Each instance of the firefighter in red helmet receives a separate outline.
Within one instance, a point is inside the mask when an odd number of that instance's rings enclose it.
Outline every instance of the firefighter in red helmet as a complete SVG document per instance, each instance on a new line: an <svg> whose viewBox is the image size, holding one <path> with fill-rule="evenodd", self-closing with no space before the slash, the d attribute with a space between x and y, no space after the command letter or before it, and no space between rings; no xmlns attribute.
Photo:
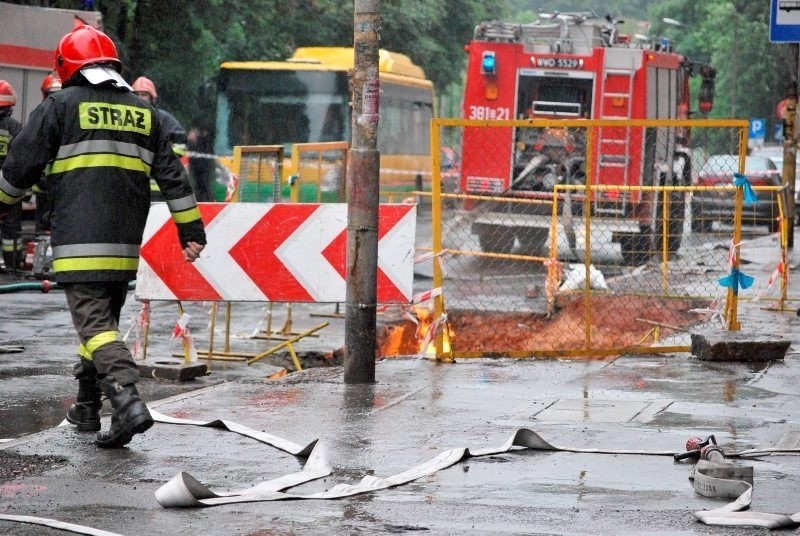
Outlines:
<svg viewBox="0 0 800 536"><path fill-rule="evenodd" d="M55 56L55 67L63 89L50 95L36 108L13 143L0 173L0 211L7 210L38 180L50 162L49 183L53 216L52 223L53 277L64 289L73 322L80 338L79 361L74 371L79 384L76 403L68 409L67 420L82 431L98 431L95 443L102 448L122 447L154 423L135 386L140 372L118 329L120 312L126 300L129 282L136 277L141 241L150 205L149 182L151 176L157 181L173 217L185 261L196 261L206 241L203 223L183 166L174 154L154 110L136 97L120 74L121 66L113 41L104 33L84 24L60 39ZM101 393L107 396L115 410L108 430L100 431Z"/></svg>
<svg viewBox="0 0 800 536"><path fill-rule="evenodd" d="M47 167L41 179L33 186L32 191L35 196L36 204L36 211L35 232L38 240L44 235L49 234L50 228L50 208L49 195L47 185L47 175L49 170ZM51 94L61 90L62 86L60 80L56 74L51 73L44 78L41 85L41 90L43 101Z"/></svg>
<svg viewBox="0 0 800 536"><path fill-rule="evenodd" d="M154 83L148 77L140 76L132 84L133 92L155 108L162 126L165 131L174 151L179 157L183 157L187 151L187 134L184 128L174 116L162 108L157 105L158 99L157 91ZM151 201L163 201L160 191L154 181L151 181Z"/></svg>
<svg viewBox="0 0 800 536"><path fill-rule="evenodd" d="M24 262L24 246L22 242L21 214L22 210L21 205L17 204L9 212L0 225L0 239L2 243L2 257L6 272L14 272L21 269ZM0 80L0 165L1 167L8 153L11 141L16 137L22 128L21 123L11 116L16 102L16 97L13 87L6 80Z"/></svg>
<svg viewBox="0 0 800 536"><path fill-rule="evenodd" d="M62 89L61 81L58 76L51 73L46 76L43 80L41 87L42 98L45 99L51 94Z"/></svg>
<svg viewBox="0 0 800 536"><path fill-rule="evenodd" d="M148 78L141 76L132 82L132 88L135 94L147 101L156 108L162 125L166 131L169 139L179 155L185 152L185 146L187 139L187 134L185 129L173 115L158 106L158 96L155 84Z"/></svg>

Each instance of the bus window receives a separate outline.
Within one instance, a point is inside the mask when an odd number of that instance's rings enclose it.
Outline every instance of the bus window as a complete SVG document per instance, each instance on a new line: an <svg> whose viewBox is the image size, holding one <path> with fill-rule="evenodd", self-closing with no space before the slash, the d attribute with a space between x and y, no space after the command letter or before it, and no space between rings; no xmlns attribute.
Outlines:
<svg viewBox="0 0 800 536"><path fill-rule="evenodd" d="M433 110L432 103L420 102L414 102L412 109L412 124L411 139L415 140L415 146L412 151L412 154L427 154L430 149L424 146L430 138L430 121L433 117Z"/></svg>
<svg viewBox="0 0 800 536"><path fill-rule="evenodd" d="M230 155L235 145L265 145L301 143L328 141L343 141L349 132L343 111L349 100L346 75L341 72L330 72L234 70L223 70L218 100L217 135L215 150L216 154Z"/></svg>
<svg viewBox="0 0 800 536"><path fill-rule="evenodd" d="M430 150L429 146L430 134L430 121L433 116L433 104L430 92L426 93L418 89L390 84L382 84L381 88L382 92L380 104L381 110L379 126L378 148L381 153L420 155L428 155Z"/></svg>

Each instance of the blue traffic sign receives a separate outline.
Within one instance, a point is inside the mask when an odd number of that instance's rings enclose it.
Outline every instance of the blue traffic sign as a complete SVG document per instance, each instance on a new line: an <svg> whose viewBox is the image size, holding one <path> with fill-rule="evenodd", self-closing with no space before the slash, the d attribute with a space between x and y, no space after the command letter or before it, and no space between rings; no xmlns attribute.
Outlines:
<svg viewBox="0 0 800 536"><path fill-rule="evenodd" d="M796 42L800 43L800 0L771 0L770 19L770 42L787 42L791 43Z"/></svg>
<svg viewBox="0 0 800 536"><path fill-rule="evenodd" d="M750 119L749 126L749 131L748 135L749 139L754 140L759 139L763 141L766 136L766 120L761 118L754 118Z"/></svg>

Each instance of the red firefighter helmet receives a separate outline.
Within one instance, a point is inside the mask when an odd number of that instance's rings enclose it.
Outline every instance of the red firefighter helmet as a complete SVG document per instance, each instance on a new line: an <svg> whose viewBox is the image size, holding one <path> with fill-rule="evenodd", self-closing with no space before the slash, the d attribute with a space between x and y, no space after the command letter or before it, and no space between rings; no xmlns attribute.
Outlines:
<svg viewBox="0 0 800 536"><path fill-rule="evenodd" d="M76 28L61 39L56 50L55 59L55 69L62 83L67 83L77 71L88 65L102 63L109 63L120 73L122 66L118 58L116 47L111 39L104 33L88 25L83 25Z"/></svg>
<svg viewBox="0 0 800 536"><path fill-rule="evenodd" d="M0 108L13 107L16 103L16 96L13 88L8 82L4 80L0 80Z"/></svg>
<svg viewBox="0 0 800 536"><path fill-rule="evenodd" d="M135 80L132 84L132 88L134 93L140 93L138 92L148 93L151 97L154 102L158 97L155 85L150 79L142 76Z"/></svg>
<svg viewBox="0 0 800 536"><path fill-rule="evenodd" d="M44 79L41 86L42 98L44 99L50 94L58 91L62 89L61 80L56 76L52 74L48 74Z"/></svg>

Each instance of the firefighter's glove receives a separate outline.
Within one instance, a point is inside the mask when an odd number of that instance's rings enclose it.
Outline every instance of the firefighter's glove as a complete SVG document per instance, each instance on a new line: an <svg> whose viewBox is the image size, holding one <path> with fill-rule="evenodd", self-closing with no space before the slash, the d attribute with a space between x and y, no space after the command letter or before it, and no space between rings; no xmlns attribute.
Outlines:
<svg viewBox="0 0 800 536"><path fill-rule="evenodd" d="M207 243L203 224L201 220L194 220L196 221L178 224L178 232L181 248L186 249L190 241L200 245L204 245Z"/></svg>

